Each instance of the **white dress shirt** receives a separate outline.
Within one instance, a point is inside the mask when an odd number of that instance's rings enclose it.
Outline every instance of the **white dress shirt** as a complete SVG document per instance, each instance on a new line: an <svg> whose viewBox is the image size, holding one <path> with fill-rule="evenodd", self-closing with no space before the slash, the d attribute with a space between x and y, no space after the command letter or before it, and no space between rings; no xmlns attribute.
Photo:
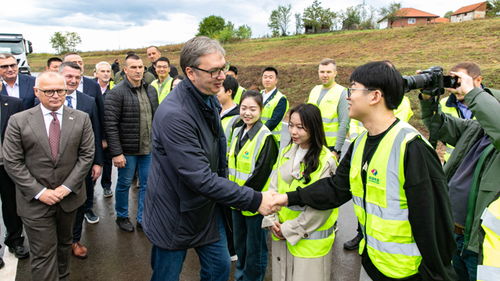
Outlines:
<svg viewBox="0 0 500 281"><path fill-rule="evenodd" d="M19 85L19 77L18 75L14 84L12 88L10 85L8 85L6 81L3 81L3 84L6 89L8 96L19 98L20 98Z"/></svg>
<svg viewBox="0 0 500 281"><path fill-rule="evenodd" d="M79 86L78 86L77 90L83 93L84 91L83 92L83 87L84 81L83 83L84 77L82 76L80 80Z"/></svg>
<svg viewBox="0 0 500 281"><path fill-rule="evenodd" d="M263 103L266 103L267 100L272 94L276 89L276 87L271 90L272 91L266 92L266 90L264 90L263 95Z"/></svg>

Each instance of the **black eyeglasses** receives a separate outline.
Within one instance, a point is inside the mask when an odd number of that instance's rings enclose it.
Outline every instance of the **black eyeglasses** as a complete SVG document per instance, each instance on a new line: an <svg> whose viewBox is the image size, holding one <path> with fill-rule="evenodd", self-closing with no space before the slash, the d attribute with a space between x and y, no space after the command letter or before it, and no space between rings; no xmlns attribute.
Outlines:
<svg viewBox="0 0 500 281"><path fill-rule="evenodd" d="M202 69L194 66L191 66L191 68L205 72L210 74L211 76L211 78L215 78L219 76L222 72L223 73L225 74L229 69L230 65L231 64L227 63L221 68L220 68L209 70Z"/></svg>
<svg viewBox="0 0 500 281"><path fill-rule="evenodd" d="M66 89L50 89L46 90L42 89L38 89L38 91L42 92L46 97L53 97L56 92L58 96L61 96L66 95L67 91Z"/></svg>
<svg viewBox="0 0 500 281"><path fill-rule="evenodd" d="M13 69L17 68L17 64L13 63L15 64L4 65L0 65L0 68L3 69L8 69L9 67Z"/></svg>
<svg viewBox="0 0 500 281"><path fill-rule="evenodd" d="M366 91L373 91L378 89L372 88L347 88L347 96L350 97L352 93L353 90Z"/></svg>

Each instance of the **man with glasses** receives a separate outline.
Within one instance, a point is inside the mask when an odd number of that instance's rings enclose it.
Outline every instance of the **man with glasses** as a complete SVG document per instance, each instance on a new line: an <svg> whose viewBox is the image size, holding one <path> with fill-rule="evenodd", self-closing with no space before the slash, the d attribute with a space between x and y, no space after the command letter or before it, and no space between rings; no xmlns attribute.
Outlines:
<svg viewBox="0 0 500 281"><path fill-rule="evenodd" d="M17 211L22 220L29 242L32 280L69 280L69 269L72 234L72 227L75 216L76 209L84 203L86 199L83 183L94 159L95 145L90 118L86 113L64 106L66 87L63 76L54 72L43 72L36 78L35 93L41 104L10 117L2 145L5 169L16 185Z"/></svg>
<svg viewBox="0 0 500 281"><path fill-rule="evenodd" d="M0 54L0 76L3 80L3 88L0 93L1 94L19 98L23 101L23 106L25 110L34 106L35 97L33 88L35 84L35 78L31 76L19 73L19 71L16 58L10 54Z"/></svg>
<svg viewBox="0 0 500 281"><path fill-rule="evenodd" d="M275 201L284 205L307 205L320 210L336 208L353 199L355 213L362 228L363 236L359 247L362 263L360 281L370 280L385 281L402 279L407 280L456 280L451 263L452 256L456 248L453 238L453 225L448 190L439 158L433 148L417 130L407 123L396 118L393 111L401 103L404 93L402 75L392 66L383 61L367 63L355 69L350 78L351 84L348 94L349 116L362 122L366 129L350 146L333 177L322 179L310 185L285 194L275 195Z"/></svg>
<svg viewBox="0 0 500 281"><path fill-rule="evenodd" d="M115 192L115 200L116 222L120 229L127 232L134 232L134 227L130 221L128 209L129 190L137 167L139 176L139 192L136 225L138 229L142 229L143 210L151 159L151 153L152 147L151 134L153 117L158 106L158 97L154 88L143 81L144 65L142 59L133 53L126 58L123 70L127 78L108 92L105 101L105 132L112 161L118 169L118 177Z"/></svg>
<svg viewBox="0 0 500 281"><path fill-rule="evenodd" d="M151 84L156 90L158 95L158 100L160 104L167 96L170 92L173 80L172 76L169 76L170 68L170 62L168 58L164 57L161 57L153 63L154 68L155 67L158 79L154 80Z"/></svg>
<svg viewBox="0 0 500 281"><path fill-rule="evenodd" d="M226 179L226 142L219 115L220 107L216 97L222 86L229 66L226 62L224 49L218 42L207 37L195 37L187 42L181 51L180 65L187 78L175 88L158 108L153 123L153 140L154 144L149 187L146 196L144 214L144 232L153 245L151 262L153 270L152 280L179 280L182 267L188 249L194 248L199 256L201 265L200 280L228 281L230 272L230 259L224 227L224 217L221 209L217 203L236 207L241 210L258 211L264 214L268 214L272 205L272 194L258 192L248 187L242 187Z"/></svg>

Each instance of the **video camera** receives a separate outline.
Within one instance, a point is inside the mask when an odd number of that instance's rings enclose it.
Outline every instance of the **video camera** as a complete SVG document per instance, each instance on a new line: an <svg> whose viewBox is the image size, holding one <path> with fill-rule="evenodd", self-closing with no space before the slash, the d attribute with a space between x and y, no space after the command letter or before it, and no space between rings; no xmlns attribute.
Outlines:
<svg viewBox="0 0 500 281"><path fill-rule="evenodd" d="M444 94L444 88L457 88L461 85L458 81L458 77L452 76L443 75L443 68L439 66L435 66L423 71L416 75L408 76L403 76L405 93L410 91L414 89L421 89L423 93L433 96L438 96Z"/></svg>

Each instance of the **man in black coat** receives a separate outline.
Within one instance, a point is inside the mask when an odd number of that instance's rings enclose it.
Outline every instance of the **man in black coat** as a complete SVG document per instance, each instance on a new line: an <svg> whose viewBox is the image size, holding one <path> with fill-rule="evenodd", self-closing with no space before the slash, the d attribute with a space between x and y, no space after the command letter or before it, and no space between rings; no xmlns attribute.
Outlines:
<svg viewBox="0 0 500 281"><path fill-rule="evenodd" d="M229 280L230 260L224 228L222 214L218 203L264 214L270 213L273 205L272 194L258 192L248 187L242 187L226 179L226 143L219 116L220 108L216 96L222 86L227 68L224 50L217 41L204 37L197 37L188 41L181 51L181 66L188 79L182 81L160 105L153 122L153 152L148 191L146 195L144 214L144 232L153 244L152 257L153 276L150 280L178 280L187 249L195 248L201 260L201 280Z"/></svg>

